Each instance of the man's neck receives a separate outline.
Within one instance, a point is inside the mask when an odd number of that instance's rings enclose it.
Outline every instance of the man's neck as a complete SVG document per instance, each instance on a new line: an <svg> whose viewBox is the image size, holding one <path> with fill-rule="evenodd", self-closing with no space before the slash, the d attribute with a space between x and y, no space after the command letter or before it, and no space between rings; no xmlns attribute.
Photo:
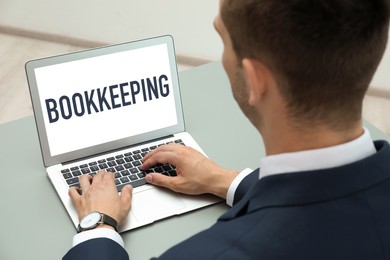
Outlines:
<svg viewBox="0 0 390 260"><path fill-rule="evenodd" d="M260 130L266 150L266 155L273 155L282 153L293 152L315 149L323 148L341 144L348 142L357 138L363 134L362 121L359 121L347 129L343 130L335 130L325 125L318 125L294 127L287 125L269 128L264 127Z"/></svg>

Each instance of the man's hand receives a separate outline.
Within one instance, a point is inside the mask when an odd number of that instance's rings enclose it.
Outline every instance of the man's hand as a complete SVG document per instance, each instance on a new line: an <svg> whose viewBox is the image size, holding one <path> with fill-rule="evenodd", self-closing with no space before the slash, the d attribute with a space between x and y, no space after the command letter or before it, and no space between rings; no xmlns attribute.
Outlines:
<svg viewBox="0 0 390 260"><path fill-rule="evenodd" d="M72 201L75 206L80 220L86 215L93 211L97 211L109 215L117 221L119 225L123 223L127 217L131 208L132 188L129 184L123 187L120 196L118 193L114 181L114 173L100 172L92 178L91 176L87 175L80 176L79 180L82 191L82 195L79 194L76 188L70 188L69 195Z"/></svg>
<svg viewBox="0 0 390 260"><path fill-rule="evenodd" d="M207 158L199 152L189 147L177 144L169 144L160 147L151 152L144 157L142 168L144 171L158 163L167 163L176 166L177 176L173 177L169 177L158 173L149 173L146 177L147 182L155 185L165 187L177 192L191 195L195 195L209 193L216 195L222 198L226 198L227 192L230 185L233 180L237 176L238 172L234 171L230 171L222 168Z"/></svg>

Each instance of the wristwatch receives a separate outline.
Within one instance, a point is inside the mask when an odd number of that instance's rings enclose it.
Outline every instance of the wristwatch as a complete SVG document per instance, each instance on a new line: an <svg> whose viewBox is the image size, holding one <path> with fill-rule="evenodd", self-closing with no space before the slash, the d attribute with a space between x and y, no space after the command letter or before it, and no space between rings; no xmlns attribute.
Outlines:
<svg viewBox="0 0 390 260"><path fill-rule="evenodd" d="M106 224L112 227L117 231L118 225L116 220L109 216L103 213L97 211L93 211L84 217L80 222L78 226L78 231L79 233L86 230L90 230L95 228L96 227L101 224Z"/></svg>

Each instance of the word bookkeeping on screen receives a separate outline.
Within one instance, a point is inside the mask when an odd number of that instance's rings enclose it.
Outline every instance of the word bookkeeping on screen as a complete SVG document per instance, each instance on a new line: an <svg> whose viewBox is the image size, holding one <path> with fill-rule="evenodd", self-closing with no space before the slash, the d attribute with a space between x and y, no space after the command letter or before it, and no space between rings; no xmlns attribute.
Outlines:
<svg viewBox="0 0 390 260"><path fill-rule="evenodd" d="M69 120L74 116L80 117L89 114L96 113L137 104L137 102L147 102L156 99L168 97L170 93L170 88L167 75L163 74L159 76L155 76L139 80L130 81L94 89L74 94L70 96L64 95L59 97L58 99L52 98L45 99L45 103L48 117L50 123L54 123L61 119Z"/></svg>

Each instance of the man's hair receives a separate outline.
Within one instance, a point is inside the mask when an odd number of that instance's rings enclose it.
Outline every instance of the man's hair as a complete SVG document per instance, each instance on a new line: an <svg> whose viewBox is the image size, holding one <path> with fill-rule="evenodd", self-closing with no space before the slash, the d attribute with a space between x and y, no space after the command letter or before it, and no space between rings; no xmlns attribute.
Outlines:
<svg viewBox="0 0 390 260"><path fill-rule="evenodd" d="M239 59L246 58L252 58L259 59L269 67L276 76L279 90L286 102L291 116L299 121L316 122L326 123L337 129L342 129L361 118L362 100L386 48L389 22L389 3L384 0L288 0L284 1L270 0L225 0L222 5L221 16L233 43L233 47Z"/></svg>

